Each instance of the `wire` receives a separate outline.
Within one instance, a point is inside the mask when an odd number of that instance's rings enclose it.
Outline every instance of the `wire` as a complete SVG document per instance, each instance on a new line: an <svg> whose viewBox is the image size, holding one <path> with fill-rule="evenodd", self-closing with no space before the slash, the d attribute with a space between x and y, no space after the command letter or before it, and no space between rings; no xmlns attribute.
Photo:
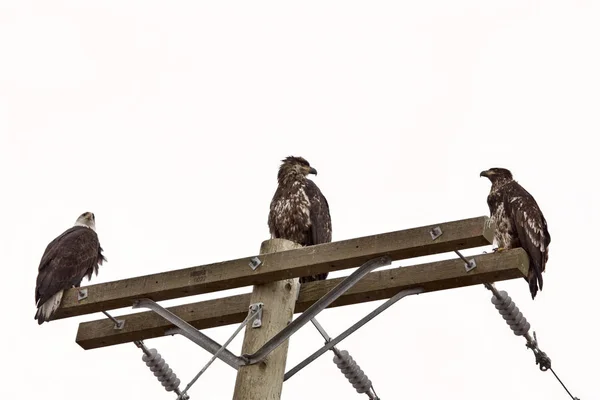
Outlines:
<svg viewBox="0 0 600 400"><path fill-rule="evenodd" d="M187 392L191 387L208 368L216 358L217 358L221 351L223 351L237 335L241 330L245 326L258 315L260 309L258 307L256 310L249 312L245 319L238 327L231 336L212 357L208 362L190 382L177 398L179 400L185 396Z"/></svg>
<svg viewBox="0 0 600 400"><path fill-rule="evenodd" d="M178 395L178 399L185 400L189 400L189 396L187 394L180 392L179 385L180 381L177 377L164 361L159 353L154 349L148 349L142 340L137 340L132 343L142 350L145 356L143 360L163 385L167 391L173 390ZM120 321L116 319L106 311L102 311L111 321L115 323L115 329L119 329L122 328L124 321ZM162 359L162 367L158 367ZM167 385L164 384L166 381Z"/></svg>
<svg viewBox="0 0 600 400"><path fill-rule="evenodd" d="M562 386L568 394L573 400L579 400L579 398L573 396L562 381L554 371L551 367L550 370L558 381Z"/></svg>
<svg viewBox="0 0 600 400"><path fill-rule="evenodd" d="M571 398L573 400L580 400L573 396L551 367L551 361L545 352L541 351L538 346L536 333L533 331L533 339L529 333L530 325L519 311L515 304L505 291L499 291L493 283L484 283L484 286L493 293L492 303L494 303L496 307L507 323L516 335L524 336L527 341L526 347L532 350L535 356L536 365L539 364L541 371L551 370L553 374Z"/></svg>
<svg viewBox="0 0 600 400"><path fill-rule="evenodd" d="M106 315L111 321L115 323L115 327L121 327L123 322L116 319L107 312L106 311L102 311L102 313Z"/></svg>
<svg viewBox="0 0 600 400"><path fill-rule="evenodd" d="M468 265L470 265L469 259L468 261L459 251L455 250L454 252Z"/></svg>
<svg viewBox="0 0 600 400"><path fill-rule="evenodd" d="M333 361L340 370L353 386L358 393L366 393L370 400L379 400L372 384L368 377L352 357L344 350L340 351L337 347L333 346L331 349L335 355ZM332 340L320 323L316 319L316 317L310 320L325 340L326 344Z"/></svg>

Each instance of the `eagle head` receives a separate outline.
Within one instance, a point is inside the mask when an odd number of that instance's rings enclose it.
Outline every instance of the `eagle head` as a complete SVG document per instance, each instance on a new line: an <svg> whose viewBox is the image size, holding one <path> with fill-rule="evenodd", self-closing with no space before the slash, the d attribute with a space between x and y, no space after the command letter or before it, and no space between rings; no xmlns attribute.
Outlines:
<svg viewBox="0 0 600 400"><path fill-rule="evenodd" d="M85 212L79 216L76 221L75 226L84 226L89 228L95 231L95 215L91 212Z"/></svg>
<svg viewBox="0 0 600 400"><path fill-rule="evenodd" d="M489 179L492 183L502 181L509 181L513 179L512 174L508 169L502 168L498 168L494 167L496 168L491 168L487 170L480 173L480 177L485 177Z"/></svg>
<svg viewBox="0 0 600 400"><path fill-rule="evenodd" d="M289 156L283 159L279 171L278 178L281 180L288 176L299 176L305 177L309 174L313 174L317 175L317 170L311 167L308 161L301 157Z"/></svg>

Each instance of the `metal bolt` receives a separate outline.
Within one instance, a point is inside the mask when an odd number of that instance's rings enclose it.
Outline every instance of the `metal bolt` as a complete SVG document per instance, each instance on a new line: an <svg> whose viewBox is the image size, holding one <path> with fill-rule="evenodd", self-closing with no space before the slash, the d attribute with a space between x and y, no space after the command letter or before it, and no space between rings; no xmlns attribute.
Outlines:
<svg viewBox="0 0 600 400"><path fill-rule="evenodd" d="M475 261L476 260L472 259L467 262L469 263L465 263L465 268L466 272L470 272L472 270L477 266Z"/></svg>
<svg viewBox="0 0 600 400"><path fill-rule="evenodd" d="M443 232L440 227L435 227L431 229L429 233L430 233L432 240L434 240L441 236L443 233Z"/></svg>
<svg viewBox="0 0 600 400"><path fill-rule="evenodd" d="M250 311L252 312L256 312L256 316L253 318L255 318L252 322L252 328L258 328L262 326L262 321L263 303L254 303L249 306Z"/></svg>
<svg viewBox="0 0 600 400"><path fill-rule="evenodd" d="M255 256L250 260L249 265L252 269L252 270L256 270L261 264L262 263L260 259L259 258Z"/></svg>
<svg viewBox="0 0 600 400"><path fill-rule="evenodd" d="M78 297L77 295L78 301L80 301L88 297L88 289L86 288L82 289L79 289L78 292Z"/></svg>

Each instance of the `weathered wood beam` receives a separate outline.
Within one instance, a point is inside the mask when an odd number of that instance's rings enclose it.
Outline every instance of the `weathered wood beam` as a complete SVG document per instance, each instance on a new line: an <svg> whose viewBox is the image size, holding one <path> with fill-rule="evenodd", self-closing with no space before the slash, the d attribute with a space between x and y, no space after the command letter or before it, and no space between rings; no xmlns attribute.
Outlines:
<svg viewBox="0 0 600 400"><path fill-rule="evenodd" d="M390 298L401 290L421 286L428 292L498 281L526 277L530 261L522 248L500 252L475 256L477 267L468 273L461 259L455 259L373 272L368 275L330 306L335 307ZM165 336L165 332L174 326L152 312L144 312L117 317L126 321L122 330L115 330L112 322L107 319L86 322L79 325L76 342L86 350L114 345L139 340ZM244 294L172 307L168 309L198 329L203 329L241 322L246 317L251 294ZM296 313L302 312L329 291L344 278L338 278L303 284L295 308Z"/></svg>
<svg viewBox="0 0 600 400"><path fill-rule="evenodd" d="M492 230L485 216L369 236L257 256L263 262L255 271L249 267L250 257L122 280L87 286L88 297L78 302L76 289L70 289L64 294L60 308L56 311L53 320L130 306L135 299L144 297L159 301L265 283L303 276L357 267L370 259L386 255L396 260L428 255L492 244ZM429 231L435 227L440 227L443 234L433 241Z"/></svg>

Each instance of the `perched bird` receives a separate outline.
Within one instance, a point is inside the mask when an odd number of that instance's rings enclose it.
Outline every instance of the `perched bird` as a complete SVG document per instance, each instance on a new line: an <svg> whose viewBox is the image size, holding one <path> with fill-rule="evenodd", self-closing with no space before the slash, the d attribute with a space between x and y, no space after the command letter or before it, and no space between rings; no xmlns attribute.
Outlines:
<svg viewBox="0 0 600 400"><path fill-rule="evenodd" d="M307 178L308 173L317 175L317 171L304 158L289 156L283 160L278 173L278 186L270 204L270 210L268 218L268 224L270 232L272 238L281 238L295 242L303 246L307 246L331 242L332 236L332 229L328 203L318 187L313 181ZM302 283L327 279L328 272L312 276L302 277L298 280Z"/></svg>
<svg viewBox="0 0 600 400"><path fill-rule="evenodd" d="M95 215L90 212L85 212L77 218L74 226L64 232L48 244L40 262L36 284L35 297L37 309L35 317L40 325L49 319L60 305L64 290L73 287L79 287L82 280L86 275L90 281L93 273L98 274L99 267L106 259L102 253L103 249L100 245L98 237L95 231Z"/></svg>
<svg viewBox="0 0 600 400"><path fill-rule="evenodd" d="M494 239L498 246L497 251L519 247L523 248L529 256L530 266L527 279L533 300L538 290L542 290L543 284L542 272L544 272L548 257L548 249L551 239L544 216L535 199L518 183L514 180L510 171L503 168L492 168L481 172L480 176L488 178L492 184L487 200L490 211L490 218L496 223L496 229L494 233Z"/></svg>

